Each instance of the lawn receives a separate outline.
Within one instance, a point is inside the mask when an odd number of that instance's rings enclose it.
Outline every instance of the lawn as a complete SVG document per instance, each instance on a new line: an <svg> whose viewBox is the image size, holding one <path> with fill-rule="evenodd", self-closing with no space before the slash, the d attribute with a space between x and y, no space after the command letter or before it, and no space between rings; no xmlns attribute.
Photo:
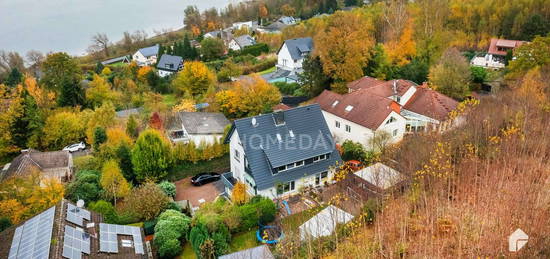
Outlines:
<svg viewBox="0 0 550 259"><path fill-rule="evenodd" d="M171 107L178 103L176 102L178 101L175 94L164 94L163 97L163 103L169 107Z"/></svg>
<svg viewBox="0 0 550 259"><path fill-rule="evenodd" d="M204 172L215 172L222 173L226 172L230 170L229 165L230 165L229 154L224 155L224 156L207 161L200 161L195 164L191 163L183 163L175 166L169 174L168 177L170 181L177 181L189 176L193 176L199 173Z"/></svg>
<svg viewBox="0 0 550 259"><path fill-rule="evenodd" d="M268 69L263 71L261 71L257 74L262 75L267 74L275 71L276 69L276 67L274 66Z"/></svg>
<svg viewBox="0 0 550 259"><path fill-rule="evenodd" d="M230 245L230 251L231 253L251 248L258 246L259 244L256 237L256 229L251 230L246 232L243 232L233 235L232 238Z"/></svg>

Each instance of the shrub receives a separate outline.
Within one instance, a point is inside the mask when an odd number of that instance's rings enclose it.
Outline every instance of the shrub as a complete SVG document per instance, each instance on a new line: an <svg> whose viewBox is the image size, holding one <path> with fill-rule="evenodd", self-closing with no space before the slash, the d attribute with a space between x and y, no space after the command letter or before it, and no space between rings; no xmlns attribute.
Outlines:
<svg viewBox="0 0 550 259"><path fill-rule="evenodd" d="M174 183L166 181L164 181L160 183L159 182L158 187L168 196L174 198L176 194L176 187Z"/></svg>
<svg viewBox="0 0 550 259"><path fill-rule="evenodd" d="M157 220L155 219L156 220L144 221L143 226L143 230L144 228L145 235L150 235L154 234L155 230L154 230L157 223Z"/></svg>
<svg viewBox="0 0 550 259"><path fill-rule="evenodd" d="M351 141L352 140L346 140L342 145L343 152L342 155L342 159L346 161L351 160L355 160L364 161L365 158L367 154L364 148L360 143Z"/></svg>
<svg viewBox="0 0 550 259"><path fill-rule="evenodd" d="M122 211L132 212L139 216L139 219L150 220L156 217L166 208L169 203L170 199L169 198L162 189L152 182L147 182L142 185L134 189L124 200Z"/></svg>
<svg viewBox="0 0 550 259"><path fill-rule="evenodd" d="M181 247L180 240L187 238L189 230L190 218L180 212L173 210L167 210L158 217L158 221L154 227L154 231L155 235L154 240L154 245L158 248L158 252L161 257L169 257L171 258L175 255L173 253L179 254L180 250L174 249L176 241L178 247ZM152 224L148 222L149 228Z"/></svg>
<svg viewBox="0 0 550 259"><path fill-rule="evenodd" d="M10 219L5 217L1 217L0 220L0 232L1 232L10 227L11 225L12 227L12 223Z"/></svg>
<svg viewBox="0 0 550 259"><path fill-rule="evenodd" d="M295 95L302 94L302 92L297 91L300 90L301 86L297 83L277 82L275 82L274 85L277 86L282 94L287 95Z"/></svg>
<svg viewBox="0 0 550 259"><path fill-rule="evenodd" d="M158 252L160 257L163 258L173 258L180 254L182 249L180 243L177 239L169 239L162 243L163 244L158 247Z"/></svg>
<svg viewBox="0 0 550 259"><path fill-rule="evenodd" d="M99 200L95 202L91 202L88 207L91 210L101 214L103 216L106 223L116 223L118 222L118 218L114 208L112 204L111 203L104 200Z"/></svg>
<svg viewBox="0 0 550 259"><path fill-rule="evenodd" d="M226 254L229 250L229 243L227 239L223 234L224 233L216 232L212 234L212 239L214 242L214 247L215 253L218 257L219 256Z"/></svg>
<svg viewBox="0 0 550 259"><path fill-rule="evenodd" d="M66 193L65 197L70 200L74 202L81 198L83 200L87 203L98 200L102 192L102 190L99 184L100 174L98 171L92 170L82 170L77 173L75 181L71 182L66 188Z"/></svg>
<svg viewBox="0 0 550 259"><path fill-rule="evenodd" d="M262 53L266 53L269 52L269 47L267 44L263 43L259 43L254 45L244 47L238 54L239 55L247 55L249 54L254 56L258 56L262 54Z"/></svg>
<svg viewBox="0 0 550 259"><path fill-rule="evenodd" d="M181 236L181 234L174 230L164 230L166 231L159 232L155 232L154 238L153 242L155 246L160 247L165 243L170 240L177 240L179 243L179 239Z"/></svg>
<svg viewBox="0 0 550 259"><path fill-rule="evenodd" d="M206 240L210 238L208 230L205 225L199 223L192 228L189 235L189 241L190 241L194 251L197 256L197 258L202 258L201 255L201 247Z"/></svg>
<svg viewBox="0 0 550 259"><path fill-rule="evenodd" d="M257 209L259 213L259 222L264 225L275 220L275 218L277 211L276 204L271 200L267 198L263 198L262 200L256 203L255 204Z"/></svg>

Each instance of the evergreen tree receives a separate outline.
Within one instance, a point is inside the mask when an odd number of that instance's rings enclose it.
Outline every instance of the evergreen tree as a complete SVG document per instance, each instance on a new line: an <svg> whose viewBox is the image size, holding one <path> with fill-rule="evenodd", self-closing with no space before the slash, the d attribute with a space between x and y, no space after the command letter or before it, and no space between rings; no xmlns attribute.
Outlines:
<svg viewBox="0 0 550 259"><path fill-rule="evenodd" d="M314 97L320 94L323 90L328 89L331 84L333 80L324 73L323 70L322 64L319 57L307 56L303 62L303 73L299 75L299 83L308 94L310 97Z"/></svg>
<svg viewBox="0 0 550 259"><path fill-rule="evenodd" d="M94 150L99 150L99 146L104 143L107 139L105 128L101 127L96 127L94 130L94 139L93 146Z"/></svg>
<svg viewBox="0 0 550 259"><path fill-rule="evenodd" d="M65 79L61 84L60 94L57 101L58 105L62 107L67 106L72 106L83 105L85 100L84 95L84 89L81 87L79 82L70 81Z"/></svg>
<svg viewBox="0 0 550 259"><path fill-rule="evenodd" d="M530 41L536 36L543 36L547 35L550 31L550 21L538 14L534 14L524 23L521 29L520 39Z"/></svg>
<svg viewBox="0 0 550 259"><path fill-rule="evenodd" d="M182 46L182 56L184 60L192 60L194 59L193 52L194 51L189 38L187 34L186 34L183 41Z"/></svg>
<svg viewBox="0 0 550 259"><path fill-rule="evenodd" d="M134 115L130 115L130 116L127 122L126 128L126 132L130 137L135 138L136 138L138 134L137 135L138 125L137 120L136 120Z"/></svg>
<svg viewBox="0 0 550 259"><path fill-rule="evenodd" d="M130 182L135 183L136 179L135 180L135 175L133 169L131 158L131 150L129 146L127 144L123 143L117 148L116 153L117 156L119 160L120 169L121 169L124 177Z"/></svg>
<svg viewBox="0 0 550 259"><path fill-rule="evenodd" d="M102 70L106 67L100 62L97 62L96 66L94 71L95 71L96 74L100 74L104 71Z"/></svg>
<svg viewBox="0 0 550 259"><path fill-rule="evenodd" d="M38 135L40 130L43 125L43 120L36 102L32 96L25 90L21 92L21 112L20 116L15 117L13 125L11 128L11 134L15 145L21 148L25 148L28 147L28 141L34 134Z"/></svg>
<svg viewBox="0 0 550 259"><path fill-rule="evenodd" d="M21 83L23 78L23 76L21 72L16 68L12 68L7 78L6 79L6 85L13 87Z"/></svg>
<svg viewBox="0 0 550 259"><path fill-rule="evenodd" d="M147 130L141 133L132 150L132 162L137 181L142 182L148 179L157 180L163 179L167 174L167 169L169 168L171 160L170 153L170 145L162 135L157 130Z"/></svg>

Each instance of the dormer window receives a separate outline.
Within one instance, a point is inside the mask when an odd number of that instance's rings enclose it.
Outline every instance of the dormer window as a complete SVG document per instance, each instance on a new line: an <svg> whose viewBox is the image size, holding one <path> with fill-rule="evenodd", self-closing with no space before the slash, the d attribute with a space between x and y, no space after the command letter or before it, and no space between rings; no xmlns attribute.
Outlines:
<svg viewBox="0 0 550 259"><path fill-rule="evenodd" d="M291 138L294 138L295 136L293 131L291 130L289 130L289 134Z"/></svg>
<svg viewBox="0 0 550 259"><path fill-rule="evenodd" d="M347 106L346 106L345 110L346 112L350 112L354 107L350 105L349 105Z"/></svg>
<svg viewBox="0 0 550 259"><path fill-rule="evenodd" d="M333 102L332 106L333 108L340 102L338 100L337 100Z"/></svg>

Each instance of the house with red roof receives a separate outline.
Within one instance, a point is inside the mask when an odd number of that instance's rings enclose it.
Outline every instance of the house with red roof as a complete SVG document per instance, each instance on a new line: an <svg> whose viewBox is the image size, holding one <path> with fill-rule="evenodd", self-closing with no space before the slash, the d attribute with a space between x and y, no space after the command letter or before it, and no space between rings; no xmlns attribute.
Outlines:
<svg viewBox="0 0 550 259"><path fill-rule="evenodd" d="M385 131L391 135L390 142L397 142L401 140L404 134L434 130L443 131L449 128L456 122L449 119L449 113L456 108L458 102L430 88L426 85L419 85L407 80L395 80L385 81L366 76L348 84L348 93L342 95L326 90L314 100L321 106L328 125L337 143L341 143L346 140L350 140L361 143L366 146L370 147L370 139L379 132Z"/></svg>
<svg viewBox="0 0 550 259"><path fill-rule="evenodd" d="M497 69L504 68L505 64L505 58L508 52L511 51L513 52L516 48L526 43L525 41L511 40L492 38L488 50L486 54L479 55L475 57L471 60L471 65L484 67L489 68Z"/></svg>

